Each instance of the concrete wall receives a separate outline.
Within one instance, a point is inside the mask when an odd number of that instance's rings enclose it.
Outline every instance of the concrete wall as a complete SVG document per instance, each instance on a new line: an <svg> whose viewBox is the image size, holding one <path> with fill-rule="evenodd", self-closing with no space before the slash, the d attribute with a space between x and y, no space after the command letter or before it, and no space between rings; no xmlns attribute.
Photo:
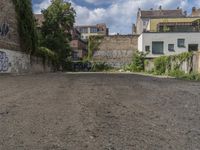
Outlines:
<svg viewBox="0 0 200 150"><path fill-rule="evenodd" d="M146 56L151 58L158 57L162 56L162 55L154 54L152 54L152 42L159 41L163 41L164 43L164 53L163 55L169 55L179 54L184 52L188 52L188 44L198 44L199 47L198 47L200 50L200 33L198 32L186 32L184 33L142 33L138 39L138 50L141 51L145 52L145 46L150 46L150 53ZM178 39L185 39L185 47L178 47L177 42ZM168 44L174 44L174 51L169 51L168 48Z"/></svg>
<svg viewBox="0 0 200 150"><path fill-rule="evenodd" d="M24 73L29 71L30 69L30 56L19 51L15 51L3 49L0 49L0 73Z"/></svg>
<svg viewBox="0 0 200 150"><path fill-rule="evenodd" d="M0 49L0 73L9 73L16 74L33 73L38 73L47 72L51 72L53 67L50 61L49 63L47 59L44 63L44 61L42 58L31 56L19 51L15 51L3 49Z"/></svg>
<svg viewBox="0 0 200 150"><path fill-rule="evenodd" d="M98 50L95 50L94 54L93 55L93 60L97 62L105 62L110 65L114 67L122 67L122 66L130 63L132 59L133 54L137 49L137 44L138 36L136 35L118 35L114 36L107 36L102 39L99 46Z"/></svg>
<svg viewBox="0 0 200 150"><path fill-rule="evenodd" d="M32 56L30 58L30 68L29 73L45 73L54 71L53 69L52 62L48 60L45 60L45 62L42 58L38 57Z"/></svg>

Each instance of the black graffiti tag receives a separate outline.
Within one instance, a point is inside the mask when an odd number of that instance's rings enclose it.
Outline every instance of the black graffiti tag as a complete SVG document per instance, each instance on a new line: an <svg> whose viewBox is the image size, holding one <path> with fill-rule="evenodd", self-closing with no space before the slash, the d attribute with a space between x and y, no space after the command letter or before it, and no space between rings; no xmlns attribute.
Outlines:
<svg viewBox="0 0 200 150"><path fill-rule="evenodd" d="M0 51L0 72L4 72L8 71L9 65L9 61L8 57L7 57L5 52Z"/></svg>
<svg viewBox="0 0 200 150"><path fill-rule="evenodd" d="M4 23L2 24L0 24L0 36L4 37L5 36L7 35L9 31L9 27L8 24Z"/></svg>

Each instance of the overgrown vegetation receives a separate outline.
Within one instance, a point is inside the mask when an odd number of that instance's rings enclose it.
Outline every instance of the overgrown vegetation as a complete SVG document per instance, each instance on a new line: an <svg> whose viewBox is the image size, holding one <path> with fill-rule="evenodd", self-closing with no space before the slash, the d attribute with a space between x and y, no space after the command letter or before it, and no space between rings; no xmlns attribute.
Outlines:
<svg viewBox="0 0 200 150"><path fill-rule="evenodd" d="M189 61L193 55L191 52L185 52L178 55L166 56L159 57L154 59L154 70L153 70L155 74L160 75L167 74L171 72L171 71L175 71L180 69L180 67L184 61Z"/></svg>
<svg viewBox="0 0 200 150"><path fill-rule="evenodd" d="M32 5L30 0L12 0L15 6L15 9L17 14L18 26L18 30L20 38L21 47L23 51L29 54L33 54L36 51L37 47L37 38L36 27L34 18L32 10Z"/></svg>
<svg viewBox="0 0 200 150"><path fill-rule="evenodd" d="M88 55L87 60L91 60L93 55L94 51L99 49L99 45L101 44L101 40L103 39L103 36L90 36L88 40Z"/></svg>
<svg viewBox="0 0 200 150"><path fill-rule="evenodd" d="M57 59L57 64L58 68L62 67L62 69L67 68L68 65L71 54L70 42L71 40L71 30L73 27L75 20L75 11L69 2L65 2L64 0L52 0L52 4L46 9L42 11L42 13L44 17L44 21L39 34L39 43L40 47L45 47L53 51Z"/></svg>
<svg viewBox="0 0 200 150"><path fill-rule="evenodd" d="M200 74L196 73L192 71L192 67L189 71L189 73L185 73L185 72L181 70L181 65L182 67L183 62L187 62L188 64L192 64L190 61L192 60L193 54L192 52L185 52L177 55L167 56L162 56L154 59L153 62L153 66L154 64L153 70L147 72L157 75L167 75L178 78L190 80L200 80ZM137 52L133 55L133 59L131 64L126 66L124 69L125 71L138 72L145 72L145 66L148 66L149 62L150 63L146 58L145 60L146 54L138 52Z"/></svg>
<svg viewBox="0 0 200 150"><path fill-rule="evenodd" d="M48 59L54 61L54 62L57 61L57 57L58 57L56 53L49 49L45 47L39 47L36 52L35 54L38 56L39 56L45 59L45 60Z"/></svg>
<svg viewBox="0 0 200 150"><path fill-rule="evenodd" d="M114 68L104 62L93 62L92 65L91 71L97 72L102 71L109 71L113 69Z"/></svg>
<svg viewBox="0 0 200 150"><path fill-rule="evenodd" d="M200 81L200 74L195 72L187 73L184 72L180 70L172 70L174 71L170 71L168 75L174 77L182 79L191 80Z"/></svg>
<svg viewBox="0 0 200 150"><path fill-rule="evenodd" d="M167 70L169 70L171 64L170 63L170 58L167 56L163 56L161 57L155 58L154 63L154 73L160 75L165 74Z"/></svg>
<svg viewBox="0 0 200 150"><path fill-rule="evenodd" d="M124 67L126 68L123 68L127 71L138 72L144 71L145 59L146 54L142 53L144 52L138 52L137 50L137 52L133 54L133 56L131 64L130 64Z"/></svg>

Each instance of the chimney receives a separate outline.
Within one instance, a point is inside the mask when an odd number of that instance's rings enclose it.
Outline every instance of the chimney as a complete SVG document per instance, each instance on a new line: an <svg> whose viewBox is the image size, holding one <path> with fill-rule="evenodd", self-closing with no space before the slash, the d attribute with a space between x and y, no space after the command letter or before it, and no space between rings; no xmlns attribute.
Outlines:
<svg viewBox="0 0 200 150"><path fill-rule="evenodd" d="M187 16L187 11L184 11L184 15Z"/></svg>
<svg viewBox="0 0 200 150"><path fill-rule="evenodd" d="M136 34L136 25L134 23L132 26L132 33L133 35Z"/></svg>
<svg viewBox="0 0 200 150"><path fill-rule="evenodd" d="M192 10L192 12L196 12L196 7L193 7Z"/></svg>
<svg viewBox="0 0 200 150"><path fill-rule="evenodd" d="M160 4L159 9L160 10L162 10L162 6Z"/></svg>

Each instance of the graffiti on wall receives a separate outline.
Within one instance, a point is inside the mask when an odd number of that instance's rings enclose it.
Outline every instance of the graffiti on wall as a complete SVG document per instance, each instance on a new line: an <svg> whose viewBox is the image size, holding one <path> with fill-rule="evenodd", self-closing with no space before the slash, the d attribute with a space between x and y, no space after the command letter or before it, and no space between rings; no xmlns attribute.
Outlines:
<svg viewBox="0 0 200 150"><path fill-rule="evenodd" d="M9 25L5 23L1 23L3 24L0 24L0 35L1 37L5 37L9 32Z"/></svg>
<svg viewBox="0 0 200 150"><path fill-rule="evenodd" d="M0 72L4 72L8 71L9 67L9 59L6 54L5 52L0 51Z"/></svg>

